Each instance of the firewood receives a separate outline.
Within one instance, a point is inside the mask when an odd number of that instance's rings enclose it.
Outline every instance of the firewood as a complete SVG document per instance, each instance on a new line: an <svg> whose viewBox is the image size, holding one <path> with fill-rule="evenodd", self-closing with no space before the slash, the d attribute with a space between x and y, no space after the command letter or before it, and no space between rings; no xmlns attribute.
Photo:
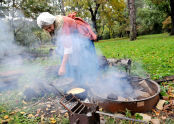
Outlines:
<svg viewBox="0 0 174 124"><path fill-rule="evenodd" d="M135 90L135 94L137 94L139 96L136 98L140 99L141 98L145 98L150 97L150 94L148 92L144 92L140 90Z"/></svg>
<svg viewBox="0 0 174 124"><path fill-rule="evenodd" d="M126 98L120 96L119 95L117 100L120 101L126 101Z"/></svg>
<svg viewBox="0 0 174 124"><path fill-rule="evenodd" d="M154 94L154 90L153 92L152 90L149 86L146 80L143 80L141 81L137 84L140 84L138 85L144 88L144 90L148 92L149 93L151 94L149 95L153 95Z"/></svg>
<svg viewBox="0 0 174 124"><path fill-rule="evenodd" d="M163 110L163 106L166 101L164 100L159 100L159 101L156 107L158 110Z"/></svg>

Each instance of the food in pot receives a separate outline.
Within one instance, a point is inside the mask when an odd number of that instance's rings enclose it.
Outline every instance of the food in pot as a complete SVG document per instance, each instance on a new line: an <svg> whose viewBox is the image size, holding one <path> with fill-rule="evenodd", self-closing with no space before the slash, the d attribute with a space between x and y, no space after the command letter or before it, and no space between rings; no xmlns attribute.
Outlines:
<svg viewBox="0 0 174 124"><path fill-rule="evenodd" d="M81 88L74 88L70 90L66 93L71 94L79 94L85 92L85 89Z"/></svg>

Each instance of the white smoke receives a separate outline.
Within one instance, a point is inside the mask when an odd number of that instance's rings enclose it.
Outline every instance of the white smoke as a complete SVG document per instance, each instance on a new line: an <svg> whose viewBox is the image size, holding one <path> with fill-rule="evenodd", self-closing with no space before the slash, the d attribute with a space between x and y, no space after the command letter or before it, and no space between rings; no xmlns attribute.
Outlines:
<svg viewBox="0 0 174 124"><path fill-rule="evenodd" d="M99 96L107 99L107 95L111 94L115 94L118 96L127 97L133 93L133 89L129 81L122 79L127 76L125 73L120 72L116 69L110 69L103 71L99 69L99 63L98 58L94 49L94 47L92 41L88 40L89 39L83 37L78 34L66 35L59 34L57 38L57 45L58 47L57 52L62 58L64 54L64 48L67 47L72 49L72 52L68 61L68 64L72 70L66 70L66 73L71 75L67 75L75 79L75 85L77 86L84 87L86 86L91 89L94 94L94 95ZM100 54L101 56L101 51Z"/></svg>

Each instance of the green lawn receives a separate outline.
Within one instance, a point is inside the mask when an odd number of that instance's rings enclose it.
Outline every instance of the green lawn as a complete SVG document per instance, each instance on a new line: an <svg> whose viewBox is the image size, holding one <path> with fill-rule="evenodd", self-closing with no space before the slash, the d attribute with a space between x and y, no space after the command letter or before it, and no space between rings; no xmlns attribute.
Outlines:
<svg viewBox="0 0 174 124"><path fill-rule="evenodd" d="M105 57L109 58L131 58L133 61L133 66L134 70L142 70L150 74L152 79L156 79L160 78L164 76L174 75L174 36L170 36L167 34L157 34L155 35L151 35L139 36L136 41L128 41L130 40L125 38L123 39L118 39L102 40L98 42L95 43L96 48L99 48Z"/></svg>

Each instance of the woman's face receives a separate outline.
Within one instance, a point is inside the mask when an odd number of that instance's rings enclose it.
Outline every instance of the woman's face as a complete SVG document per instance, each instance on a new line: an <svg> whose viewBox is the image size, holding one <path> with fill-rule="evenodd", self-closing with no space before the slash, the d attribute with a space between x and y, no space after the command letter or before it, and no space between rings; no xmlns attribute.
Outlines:
<svg viewBox="0 0 174 124"><path fill-rule="evenodd" d="M45 26L44 25L43 29L50 33L54 32L54 24L49 25Z"/></svg>

